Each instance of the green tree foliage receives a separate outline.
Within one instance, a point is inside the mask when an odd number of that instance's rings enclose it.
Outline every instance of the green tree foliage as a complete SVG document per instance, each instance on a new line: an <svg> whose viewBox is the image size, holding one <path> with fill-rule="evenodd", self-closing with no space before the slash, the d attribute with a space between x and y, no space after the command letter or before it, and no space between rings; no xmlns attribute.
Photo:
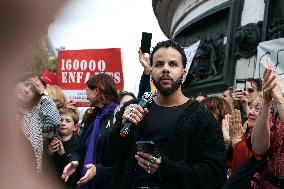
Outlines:
<svg viewBox="0 0 284 189"><path fill-rule="evenodd" d="M34 48L34 52L31 64L30 63L27 67L27 71L30 71L39 75L40 77L43 69L47 68L50 72L57 73L57 64L58 58L56 57L51 57L48 52L47 48L45 47L44 43L40 42Z"/></svg>

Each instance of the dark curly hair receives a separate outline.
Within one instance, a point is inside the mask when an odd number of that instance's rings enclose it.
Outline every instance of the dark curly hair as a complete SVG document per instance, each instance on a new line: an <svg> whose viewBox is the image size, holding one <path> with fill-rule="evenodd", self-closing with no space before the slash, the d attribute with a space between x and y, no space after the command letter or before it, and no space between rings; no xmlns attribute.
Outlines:
<svg viewBox="0 0 284 189"><path fill-rule="evenodd" d="M262 91L262 80L259 78L254 79L256 78L248 78L244 81L249 82L250 82L252 86L254 86L258 92Z"/></svg>
<svg viewBox="0 0 284 189"><path fill-rule="evenodd" d="M119 100L120 102L122 100L124 96L130 96L134 99L136 99L135 95L131 92L125 91L123 91L118 94Z"/></svg>
<svg viewBox="0 0 284 189"><path fill-rule="evenodd" d="M160 49L161 48L168 48L170 47L177 50L181 55L182 57L183 68L187 67L186 66L187 59L184 51L182 47L180 47L177 43L172 40L165 40L167 41L163 41L158 43L157 44L153 49L150 55L150 63L152 67L153 61L153 57L156 51Z"/></svg>

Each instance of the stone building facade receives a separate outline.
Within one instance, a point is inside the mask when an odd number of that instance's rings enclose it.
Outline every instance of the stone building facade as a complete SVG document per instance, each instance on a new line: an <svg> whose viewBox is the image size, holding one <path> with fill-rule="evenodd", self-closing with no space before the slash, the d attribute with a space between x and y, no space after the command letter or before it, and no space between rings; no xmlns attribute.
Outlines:
<svg viewBox="0 0 284 189"><path fill-rule="evenodd" d="M152 0L153 9L161 29L168 38L174 40L184 47L187 47L199 40L202 40L194 58L192 66L182 88L185 94L192 96L196 94L200 91L209 94L221 93L227 87L235 86L236 81L243 81L247 78L256 77L255 72L257 64L256 60L257 46L259 42L277 38L284 37L284 0Z"/></svg>

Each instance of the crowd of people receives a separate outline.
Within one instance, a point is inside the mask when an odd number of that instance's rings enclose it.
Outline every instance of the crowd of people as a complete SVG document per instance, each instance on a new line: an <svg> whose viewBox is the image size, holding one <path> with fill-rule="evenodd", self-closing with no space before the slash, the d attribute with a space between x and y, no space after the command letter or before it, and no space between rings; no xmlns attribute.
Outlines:
<svg viewBox="0 0 284 189"><path fill-rule="evenodd" d="M44 174L46 170L52 167L60 180L67 188L90 189L169 189L178 188L182 189L233 188L229 183L248 168L248 162L252 159L264 162L263 166L245 177L247 188L264 189L284 188L284 99L281 90L281 80L272 66L268 63L262 79L248 78L243 89L230 87L225 90L222 95L207 95L201 92L193 99L186 96L182 93L181 87L187 59L183 49L173 41L167 40L159 43L155 46L149 56L139 51L139 60L144 69L139 88L139 92L137 97L131 92L125 91L118 93L115 83L111 77L102 73L91 77L86 83L86 94L91 106L80 121L75 102L67 101L61 89L57 86L49 86L38 76L31 73L26 73L20 76L15 84L14 91L17 104L15 116L19 130L19 135L29 144L33 158L35 174ZM151 91L150 82L154 84L156 91L149 96L141 96L146 92ZM121 138L121 131L126 125L130 127L129 132ZM141 97L147 101L146 105L140 103ZM238 184L233 186L238 189Z"/></svg>

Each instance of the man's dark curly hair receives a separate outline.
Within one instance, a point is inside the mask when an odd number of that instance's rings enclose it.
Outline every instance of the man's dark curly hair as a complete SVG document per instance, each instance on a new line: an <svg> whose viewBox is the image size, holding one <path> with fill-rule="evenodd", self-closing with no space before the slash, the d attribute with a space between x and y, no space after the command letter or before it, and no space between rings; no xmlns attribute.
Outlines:
<svg viewBox="0 0 284 189"><path fill-rule="evenodd" d="M165 41L160 42L154 47L153 48L153 49L150 55L150 63L152 67L153 63L153 56L157 50L159 50L161 48L168 48L170 47L177 50L181 54L182 58L183 68L187 67L186 66L187 59L184 51L182 47L180 47L177 43L172 40L167 40Z"/></svg>

